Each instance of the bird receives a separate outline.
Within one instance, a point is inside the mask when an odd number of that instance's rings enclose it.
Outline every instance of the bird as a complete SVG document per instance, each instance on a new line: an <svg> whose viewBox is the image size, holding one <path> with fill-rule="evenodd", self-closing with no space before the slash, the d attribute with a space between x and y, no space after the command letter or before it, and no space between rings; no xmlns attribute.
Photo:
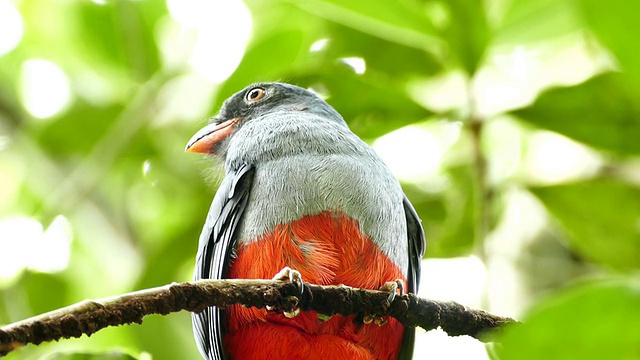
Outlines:
<svg viewBox="0 0 640 360"><path fill-rule="evenodd" d="M213 163L224 168L224 177L215 194L199 239L194 279L270 279L284 269L293 269L283 276L298 274L308 283L377 289L398 278L408 292L417 293L420 277L420 264L426 245L422 223L414 208L402 191L400 183L370 146L350 130L342 116L315 92L297 86L276 81L251 84L224 101L218 113L188 141L185 151L217 158ZM191 316L194 334L199 351L205 360L241 359L412 359L416 328L403 326L395 319L373 323L364 316L326 316L309 311L294 314L233 305L223 310L213 306Z"/></svg>

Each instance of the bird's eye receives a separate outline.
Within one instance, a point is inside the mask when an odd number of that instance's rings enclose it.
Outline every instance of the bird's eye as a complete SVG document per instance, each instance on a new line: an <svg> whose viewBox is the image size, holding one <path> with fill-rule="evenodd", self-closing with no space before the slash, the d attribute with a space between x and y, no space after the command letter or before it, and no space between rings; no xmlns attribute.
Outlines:
<svg viewBox="0 0 640 360"><path fill-rule="evenodd" d="M248 91L245 96L245 101L248 103L253 103L258 101L264 97L266 93L265 89L264 89L260 87L256 87Z"/></svg>

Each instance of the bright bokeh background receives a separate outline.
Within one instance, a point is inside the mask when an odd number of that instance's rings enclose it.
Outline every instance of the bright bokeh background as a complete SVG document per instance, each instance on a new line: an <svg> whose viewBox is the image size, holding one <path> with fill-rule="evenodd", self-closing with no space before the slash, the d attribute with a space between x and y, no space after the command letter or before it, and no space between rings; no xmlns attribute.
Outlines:
<svg viewBox="0 0 640 360"><path fill-rule="evenodd" d="M488 346L468 337L450 338L440 331L418 331L415 359L539 359L544 357L630 359L639 357L640 297L640 48L634 45L640 32L640 3L626 0L451 0L447 1L291 0L137 0L0 0L0 324L9 323L76 302L190 279L198 235L220 175L209 160L183 154L184 144L229 95L254 81L283 80L312 89L328 100L347 120L354 131L371 144L401 182L424 222L428 240L420 295L459 303L527 321L527 325L504 333L501 346ZM103 330L89 338L26 347L9 355L7 359L70 359L78 353L92 353L83 359L197 359L188 313L147 318L143 324Z"/></svg>

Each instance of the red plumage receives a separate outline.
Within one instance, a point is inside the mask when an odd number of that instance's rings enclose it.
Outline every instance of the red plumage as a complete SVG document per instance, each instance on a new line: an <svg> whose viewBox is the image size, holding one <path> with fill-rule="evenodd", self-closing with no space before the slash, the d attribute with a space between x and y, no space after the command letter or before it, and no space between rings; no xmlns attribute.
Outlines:
<svg viewBox="0 0 640 360"><path fill-rule="evenodd" d="M256 278L269 279L285 266L298 270L306 282L324 285L345 285L376 290L386 282L396 279L406 280L396 265L392 263L371 240L360 232L358 223L342 214L324 212L317 215L303 217L299 220L277 227L271 232L252 242L238 246L237 257L231 264L229 278ZM319 321L316 312L303 312L291 319L279 314L268 312L264 309L248 308L237 305L228 309L228 331L224 339L226 348L234 359L273 359L272 354L282 354L282 358L299 359L397 359L404 329L393 317L386 325L354 323L354 316L345 317L336 315L325 321Z"/></svg>

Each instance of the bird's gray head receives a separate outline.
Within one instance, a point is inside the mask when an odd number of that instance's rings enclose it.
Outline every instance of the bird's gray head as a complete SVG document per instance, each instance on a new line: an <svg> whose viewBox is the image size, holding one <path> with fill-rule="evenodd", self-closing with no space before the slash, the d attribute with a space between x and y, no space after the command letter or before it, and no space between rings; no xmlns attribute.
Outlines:
<svg viewBox="0 0 640 360"><path fill-rule="evenodd" d="M189 141L186 147L186 152L201 153L216 155L224 159L227 155L231 141L244 127L260 124L253 132L256 141L260 140L264 134L255 133L258 131L271 132L278 128L276 122L286 114L306 114L312 116L296 116L287 118L299 122L312 121L319 119L346 128L346 124L338 112L316 94L300 87L288 84L271 82L272 83L257 83L246 87L226 100L218 114L210 119L210 123L195 134ZM302 126L305 124L296 124Z"/></svg>

